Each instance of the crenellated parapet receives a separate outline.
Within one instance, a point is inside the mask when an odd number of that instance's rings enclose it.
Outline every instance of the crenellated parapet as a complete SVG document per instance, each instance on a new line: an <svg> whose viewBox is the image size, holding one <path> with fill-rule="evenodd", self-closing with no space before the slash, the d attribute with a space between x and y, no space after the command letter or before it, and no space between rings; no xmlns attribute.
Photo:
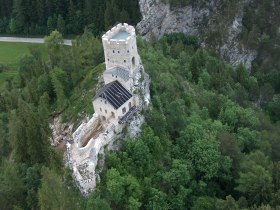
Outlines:
<svg viewBox="0 0 280 210"><path fill-rule="evenodd" d="M120 23L105 33L102 37L103 42L107 42L107 44L127 44L132 38L136 38L135 28L134 27L129 25L126 23ZM118 36L119 35L121 36Z"/></svg>

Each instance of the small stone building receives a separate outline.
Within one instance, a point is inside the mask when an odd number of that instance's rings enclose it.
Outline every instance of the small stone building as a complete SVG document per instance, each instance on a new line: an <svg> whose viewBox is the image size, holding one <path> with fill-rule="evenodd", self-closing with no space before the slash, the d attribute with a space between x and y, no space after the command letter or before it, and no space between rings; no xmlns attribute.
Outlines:
<svg viewBox="0 0 280 210"><path fill-rule="evenodd" d="M136 75L139 71L140 63L140 58L138 54L136 42L136 36L134 27L127 24L118 24L101 37L104 49L106 69L103 74L103 77L105 85L96 95L93 99L93 103L94 111L100 116L102 123L110 122L115 123L123 123L137 107L139 104L138 96L132 93Z"/></svg>

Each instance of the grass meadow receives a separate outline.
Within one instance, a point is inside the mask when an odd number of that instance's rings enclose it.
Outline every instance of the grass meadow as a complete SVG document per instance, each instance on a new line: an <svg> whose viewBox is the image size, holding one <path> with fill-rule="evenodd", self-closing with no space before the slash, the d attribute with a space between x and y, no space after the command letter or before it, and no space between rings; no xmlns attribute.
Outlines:
<svg viewBox="0 0 280 210"><path fill-rule="evenodd" d="M18 63L21 57L29 52L29 47L34 45L37 46L42 49L43 53L43 55L46 55L46 50L43 44L20 43L11 42L0 42L0 88L2 87L4 83L7 79L11 79L18 75L18 71L17 70Z"/></svg>

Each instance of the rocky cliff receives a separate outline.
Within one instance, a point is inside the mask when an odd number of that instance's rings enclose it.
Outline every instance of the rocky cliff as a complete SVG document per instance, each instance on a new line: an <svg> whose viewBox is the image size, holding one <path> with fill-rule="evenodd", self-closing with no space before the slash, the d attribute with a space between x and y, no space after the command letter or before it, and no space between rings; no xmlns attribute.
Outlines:
<svg viewBox="0 0 280 210"><path fill-rule="evenodd" d="M226 4L221 0L204 1L200 0L190 5L186 4L185 6L175 5L171 5L168 3L164 3L163 0L139 0L140 10L142 14L142 21L138 23L137 28L140 34L144 36L147 40L153 36L159 39L162 35L174 32L182 32L191 35L196 35L200 40L202 44L210 47L220 54L223 58L231 63L231 64L236 65L242 62L249 68L251 67L251 63L255 58L257 54L256 51L244 46L239 40L239 36L243 28L242 22L244 5L248 4L248 1L236 1Z"/></svg>

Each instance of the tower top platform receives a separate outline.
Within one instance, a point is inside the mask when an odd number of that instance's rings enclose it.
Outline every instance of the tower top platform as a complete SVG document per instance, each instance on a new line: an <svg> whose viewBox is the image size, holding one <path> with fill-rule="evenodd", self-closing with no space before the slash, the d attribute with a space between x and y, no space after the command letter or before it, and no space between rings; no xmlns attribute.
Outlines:
<svg viewBox="0 0 280 210"><path fill-rule="evenodd" d="M125 42L129 41L132 37L136 37L135 30L135 28L134 27L129 25L126 23L121 23L117 25L110 30L105 33L102 37L102 40L110 43L111 42Z"/></svg>

